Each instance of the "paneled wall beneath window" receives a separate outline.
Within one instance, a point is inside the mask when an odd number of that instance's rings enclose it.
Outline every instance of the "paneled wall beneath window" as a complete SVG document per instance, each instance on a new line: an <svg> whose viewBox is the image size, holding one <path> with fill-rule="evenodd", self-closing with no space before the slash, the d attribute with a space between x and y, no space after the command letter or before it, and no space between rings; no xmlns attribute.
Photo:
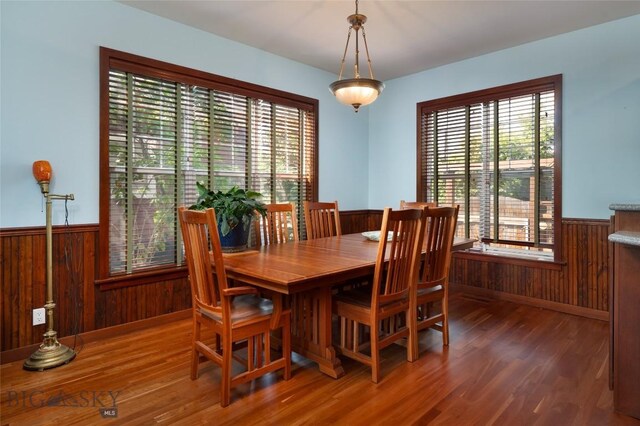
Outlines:
<svg viewBox="0 0 640 426"><path fill-rule="evenodd" d="M484 297L500 297L579 314L606 318L608 309L608 246L609 220L564 219L562 232L563 258L566 263L550 269L511 263L492 262L453 256L451 282L469 293L479 294ZM96 271L97 225L55 227L53 237L54 262L53 267L56 309L55 328L60 337L128 323L186 309L192 304L187 280L183 278L120 288L101 290L95 283ZM14 228L0 231L1 350L5 351L41 342L45 326L32 326L31 309L44 306L45 292L45 242L44 227L32 228ZM361 232L380 228L382 212L378 210L341 211L341 223L343 234Z"/></svg>
<svg viewBox="0 0 640 426"><path fill-rule="evenodd" d="M55 227L53 234L53 274L55 311L54 328L60 337L127 323L189 308L191 304L191 295L186 279L156 282L132 287L101 290L95 284L98 225L82 225L84 226ZM32 309L44 306L46 291L45 264L45 228L16 228L0 231L0 285L2 313L1 350L4 351L42 342L45 325L32 326Z"/></svg>
<svg viewBox="0 0 640 426"><path fill-rule="evenodd" d="M562 219L562 263L551 267L542 267L526 262L483 261L477 258L461 254L453 257L450 282L468 292L522 302L606 320L608 309L609 274L608 257L608 235L610 231L610 220Z"/></svg>
<svg viewBox="0 0 640 426"><path fill-rule="evenodd" d="M530 262L492 258L484 255L455 254L452 261L450 280L452 286L465 292L481 297L500 298L602 319L608 319L609 266L608 261L608 235L610 231L610 220L578 219L566 219L562 219L562 262L550 265L538 264ZM359 232L380 228L383 211L375 210L341 212L343 233Z"/></svg>

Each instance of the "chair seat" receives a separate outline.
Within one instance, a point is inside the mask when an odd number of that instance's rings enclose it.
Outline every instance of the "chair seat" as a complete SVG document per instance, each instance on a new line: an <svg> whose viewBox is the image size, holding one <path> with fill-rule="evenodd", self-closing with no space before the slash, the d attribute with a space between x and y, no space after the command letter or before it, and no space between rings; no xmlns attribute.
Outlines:
<svg viewBox="0 0 640 426"><path fill-rule="evenodd" d="M442 295L445 289L440 285L433 287L426 287L418 289L417 294L418 300L428 300L433 297L438 300L442 298Z"/></svg>
<svg viewBox="0 0 640 426"><path fill-rule="evenodd" d="M369 311L371 307L372 290L370 286L357 288L340 293L334 296L334 303L338 309L341 304L345 304L355 306L363 309ZM380 307L381 313L388 311L394 311L398 308L400 308L408 303L408 298L405 299L381 304Z"/></svg>
<svg viewBox="0 0 640 426"><path fill-rule="evenodd" d="M231 309L231 321L233 324L245 321L256 319L262 317L267 317L271 315L273 310L273 303L269 300L253 295L242 295L233 298ZM222 319L220 314L208 310L202 309L202 314L216 321L221 321Z"/></svg>
<svg viewBox="0 0 640 426"><path fill-rule="evenodd" d="M334 296L334 301L337 302L360 306L369 308L371 304L371 287L367 286L362 288L357 288L345 291Z"/></svg>

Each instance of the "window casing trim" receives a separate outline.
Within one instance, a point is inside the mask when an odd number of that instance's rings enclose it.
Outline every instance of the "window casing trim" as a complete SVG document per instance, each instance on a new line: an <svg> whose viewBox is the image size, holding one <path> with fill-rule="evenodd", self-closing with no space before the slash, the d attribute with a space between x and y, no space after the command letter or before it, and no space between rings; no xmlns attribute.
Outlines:
<svg viewBox="0 0 640 426"><path fill-rule="evenodd" d="M205 72L161 61L131 54L103 47L100 47L101 63L106 60L109 68L173 81L186 84L204 87L211 89L229 92L250 97L258 97L268 101L309 111L315 110L317 114L318 100L311 98L263 86Z"/></svg>
<svg viewBox="0 0 640 426"><path fill-rule="evenodd" d="M111 273L109 267L110 189L109 142L109 71L114 69L201 87L257 98L314 113L313 148L315 160L311 172L313 180L310 190L310 199L317 202L318 186L318 163L319 101L315 99L263 86L213 74L100 46L100 156L99 223L98 262L98 277L96 284L117 287L136 285L147 283L156 275L159 279L168 272L175 271L176 276L185 276L184 267L177 265L173 267L164 266L146 269L129 274ZM119 284L118 279L124 281Z"/></svg>
<svg viewBox="0 0 640 426"><path fill-rule="evenodd" d="M416 114L416 133L417 137L416 150L416 174L417 178L416 185L416 199L422 201L424 177L422 175L423 166L422 157L422 115L445 109L498 100L505 97L512 97L553 90L555 99L554 110L554 178L553 186L554 190L554 216L553 220L554 232L554 262L561 262L561 256L562 250L561 241L562 205L562 74L530 80L437 99L417 103Z"/></svg>

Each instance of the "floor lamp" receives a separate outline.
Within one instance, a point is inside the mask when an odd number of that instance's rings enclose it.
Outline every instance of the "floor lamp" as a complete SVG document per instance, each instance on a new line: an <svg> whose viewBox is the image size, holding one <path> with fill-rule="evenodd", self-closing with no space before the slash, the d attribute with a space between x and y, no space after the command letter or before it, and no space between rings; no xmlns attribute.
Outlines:
<svg viewBox="0 0 640 426"><path fill-rule="evenodd" d="M51 178L52 170L48 161L41 160L33 163L33 174L40 187L46 202L46 299L45 306L47 330L44 334L44 340L37 351L32 354L30 358L25 361L23 366L24 370L39 371L56 367L66 364L75 358L76 354L74 350L58 342L56 333L53 329L53 312L55 305L53 300L52 265L52 200L74 200L74 194L63 195L49 194L49 185Z"/></svg>

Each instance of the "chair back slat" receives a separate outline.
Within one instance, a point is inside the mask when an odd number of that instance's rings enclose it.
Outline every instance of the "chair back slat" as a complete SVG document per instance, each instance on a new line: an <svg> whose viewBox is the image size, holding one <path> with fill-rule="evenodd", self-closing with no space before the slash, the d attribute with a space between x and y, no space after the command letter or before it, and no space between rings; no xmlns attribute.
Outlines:
<svg viewBox="0 0 640 426"><path fill-rule="evenodd" d="M307 239L312 239L336 236L340 236L341 232L340 219L339 215L338 202L310 202L306 201L303 203L306 229Z"/></svg>
<svg viewBox="0 0 640 426"><path fill-rule="evenodd" d="M422 209L398 210L394 211L386 207L383 214L381 234L375 268L372 291L373 293L372 306L378 306L408 297L411 286L417 284L419 262L424 233L426 211ZM384 236L388 235L392 232L392 238L389 244ZM389 262L384 262L387 257ZM372 308L372 312L378 310Z"/></svg>
<svg viewBox="0 0 640 426"><path fill-rule="evenodd" d="M432 287L445 284L448 279L453 243L459 210L459 206L454 207L447 207L427 208L427 220L425 240L425 247L426 251L420 285L424 287Z"/></svg>
<svg viewBox="0 0 640 426"><path fill-rule="evenodd" d="M199 306L216 311L220 311L220 294L228 285L223 260L215 212L212 208L204 211L198 211L188 210L184 207L180 207L178 212L185 250L185 256L189 273L189 279L191 287L194 306Z"/></svg>
<svg viewBox="0 0 640 426"><path fill-rule="evenodd" d="M261 245L278 244L293 241L298 241L299 237L295 205L292 203L283 203L281 204L267 204L265 207L267 212L264 218L258 216L255 220L255 231L257 244Z"/></svg>
<svg viewBox="0 0 640 426"><path fill-rule="evenodd" d="M419 201L409 202L401 199L400 204L400 208L401 210L406 209L421 209L425 207L429 207L432 208L437 206L437 202L417 202Z"/></svg>

